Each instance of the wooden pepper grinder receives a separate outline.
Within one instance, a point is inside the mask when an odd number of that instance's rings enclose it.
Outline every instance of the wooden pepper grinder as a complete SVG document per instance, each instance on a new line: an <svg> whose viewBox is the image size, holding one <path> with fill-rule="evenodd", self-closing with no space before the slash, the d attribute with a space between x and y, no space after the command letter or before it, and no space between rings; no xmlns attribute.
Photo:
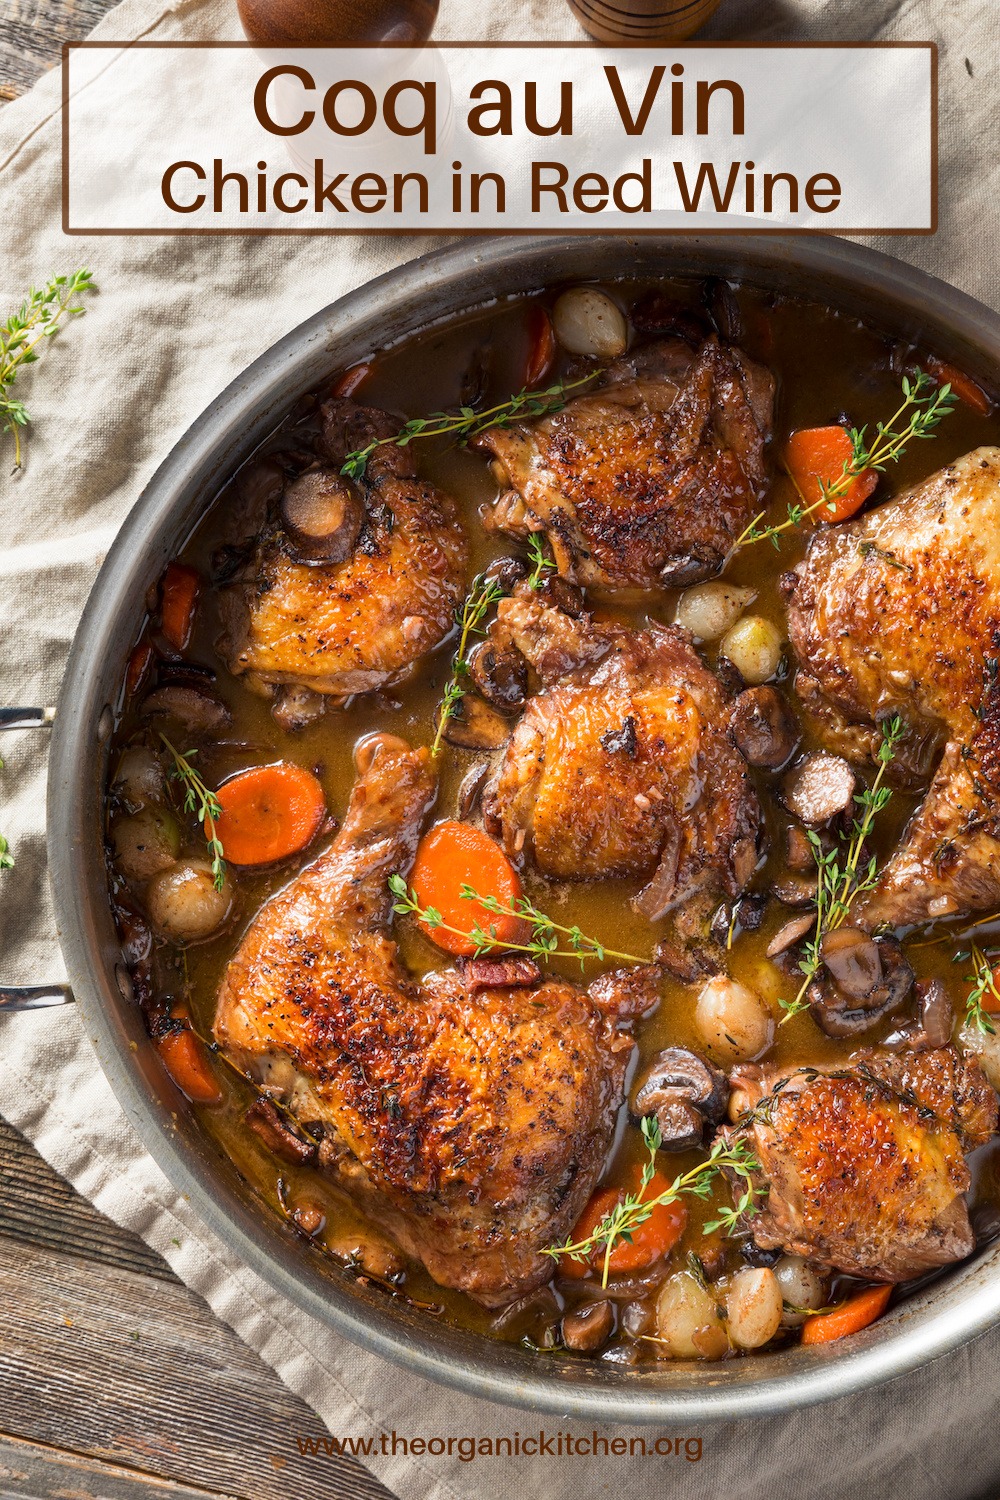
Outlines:
<svg viewBox="0 0 1000 1500"><path fill-rule="evenodd" d="M688 38L704 25L719 6L722 0L614 0L568 0L571 9L590 36L605 44L621 43L648 44Z"/></svg>
<svg viewBox="0 0 1000 1500"><path fill-rule="evenodd" d="M438 14L439 0L237 0L241 22L248 40L258 48L274 47L375 45L386 42L417 47L424 45L431 35Z"/></svg>

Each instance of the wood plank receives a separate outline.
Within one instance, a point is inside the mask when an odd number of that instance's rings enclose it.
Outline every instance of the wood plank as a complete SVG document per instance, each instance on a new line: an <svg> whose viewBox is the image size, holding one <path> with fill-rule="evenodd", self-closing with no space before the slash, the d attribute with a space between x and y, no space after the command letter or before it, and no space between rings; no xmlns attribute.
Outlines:
<svg viewBox="0 0 1000 1500"><path fill-rule="evenodd" d="M0 1435L0 1495L23 1500L92 1500L207 1500L230 1500L219 1492L192 1488L72 1454Z"/></svg>
<svg viewBox="0 0 1000 1500"><path fill-rule="evenodd" d="M272 1500L278 1488L284 1500L392 1500L387 1491L361 1465L350 1459L302 1455L297 1439L321 1441L328 1434L317 1418L186 1286L106 1264L0 1237L0 1427L7 1435L214 1494L237 1495L243 1500Z"/></svg>
<svg viewBox="0 0 1000 1500"><path fill-rule="evenodd" d="M12 98L25 91L44 70L59 63L63 41L80 39L89 33L116 0L3 0L0 28L0 98Z"/></svg>

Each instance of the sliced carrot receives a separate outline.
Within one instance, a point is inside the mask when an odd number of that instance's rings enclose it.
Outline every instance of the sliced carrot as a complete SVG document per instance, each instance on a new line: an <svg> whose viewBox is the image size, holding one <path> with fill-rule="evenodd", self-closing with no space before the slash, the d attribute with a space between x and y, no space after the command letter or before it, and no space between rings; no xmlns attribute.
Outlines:
<svg viewBox="0 0 1000 1500"><path fill-rule="evenodd" d="M982 416L990 416L992 409L992 402L976 381L952 365L942 360L932 357L925 362L925 368L940 385L947 384L960 400Z"/></svg>
<svg viewBox="0 0 1000 1500"><path fill-rule="evenodd" d="M352 398L371 373L371 364L362 362L349 368L341 374L334 384L332 390L332 395L337 398Z"/></svg>
<svg viewBox="0 0 1000 1500"><path fill-rule="evenodd" d="M530 310L528 325L530 340L530 349L525 374L525 388L531 389L539 385L549 372L554 362L556 354L556 342L551 317L545 308L536 304Z"/></svg>
<svg viewBox="0 0 1000 1500"><path fill-rule="evenodd" d="M981 1009L991 1014L1000 1013L1000 965L992 969L992 984L986 988L980 1000Z"/></svg>
<svg viewBox="0 0 1000 1500"><path fill-rule="evenodd" d="M164 574L161 586L161 621L163 633L169 643L179 651L184 651L189 644L201 585L201 577L195 569L183 564L172 562L168 566Z"/></svg>
<svg viewBox="0 0 1000 1500"><path fill-rule="evenodd" d="M871 1287L849 1299L841 1306L830 1312L807 1318L802 1330L801 1341L803 1345L814 1345L834 1341L859 1331L874 1322L886 1308L893 1288L889 1285Z"/></svg>
<svg viewBox="0 0 1000 1500"><path fill-rule="evenodd" d="M137 694L145 681L151 666L153 657L153 651L148 641L142 641L135 647L130 655L126 669L125 688L127 698L131 699Z"/></svg>
<svg viewBox="0 0 1000 1500"><path fill-rule="evenodd" d="M309 771L294 763L283 761L240 772L222 785L217 794L222 813L215 821L215 835L222 843L226 860L237 865L261 865L276 862L300 851L308 845L323 823L326 812L324 792L319 780ZM206 824L206 838L211 835Z"/></svg>
<svg viewBox="0 0 1000 1500"><path fill-rule="evenodd" d="M433 826L419 843L410 879L419 906L437 910L446 926L434 927L424 921L418 924L435 944L450 954L472 956L477 946L470 934L476 926L495 934L499 944L521 942L526 925L520 917L492 914L481 902L461 897L465 885L510 907L522 895L519 877L499 845L480 829L459 821L444 821Z"/></svg>
<svg viewBox="0 0 1000 1500"><path fill-rule="evenodd" d="M786 449L786 466L806 505L811 506L823 499L823 486L839 485L853 456L853 447L847 430L839 424L821 428L803 429L791 434ZM879 476L877 470L865 470L852 478L841 493L831 497L832 510L823 504L813 514L816 520L832 523L844 520L853 515L870 496L878 484Z"/></svg>
<svg viewBox="0 0 1000 1500"><path fill-rule="evenodd" d="M613 1248L608 1259L609 1271L616 1273L645 1269L667 1254L678 1241L687 1223L687 1209L681 1201L655 1205L647 1219L633 1230L630 1240L620 1240ZM572 1240L577 1243L593 1233L599 1223L622 1199L625 1189L604 1188L593 1195L572 1233ZM586 1262L560 1256L559 1266L561 1274L581 1278L603 1267L604 1249L598 1246ZM655 1172L643 1194L643 1200L655 1198L668 1191L669 1183L662 1174ZM641 1177L636 1168L632 1176L632 1190L637 1191Z"/></svg>
<svg viewBox="0 0 1000 1500"><path fill-rule="evenodd" d="M222 1098L222 1091L208 1061L207 1049L202 1041L192 1030L189 1019L183 1010L175 1010L160 1036L156 1038L155 1043L164 1067L175 1083L192 1102L204 1104L218 1104Z"/></svg>

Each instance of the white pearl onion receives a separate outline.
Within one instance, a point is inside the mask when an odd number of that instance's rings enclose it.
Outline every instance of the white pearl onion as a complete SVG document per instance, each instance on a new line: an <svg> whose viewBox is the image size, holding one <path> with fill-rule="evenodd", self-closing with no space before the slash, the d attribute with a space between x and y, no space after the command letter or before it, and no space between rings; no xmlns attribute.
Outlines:
<svg viewBox="0 0 1000 1500"><path fill-rule="evenodd" d="M783 1310L782 1291L774 1274L770 1269L746 1267L734 1275L728 1289L727 1302L728 1331L734 1343L744 1349L760 1348L771 1340L780 1329Z"/></svg>
<svg viewBox="0 0 1000 1500"><path fill-rule="evenodd" d="M656 1348L660 1356L668 1358L720 1358L726 1351L728 1344L714 1297L693 1275L685 1271L671 1276L662 1287L656 1305L657 1337L661 1342Z"/></svg>
<svg viewBox="0 0 1000 1500"><path fill-rule="evenodd" d="M592 287L579 286L569 289L558 298L553 310L553 327L557 339L564 349L573 354L612 358L624 352L627 346L628 326L624 315L616 304L605 294Z"/></svg>
<svg viewBox="0 0 1000 1500"><path fill-rule="evenodd" d="M817 1270L801 1257L793 1255L785 1255L773 1266L774 1274L783 1302L794 1308L817 1310L825 1305L827 1289L825 1280ZM792 1329L801 1326L806 1320L806 1313L783 1309L782 1326Z"/></svg>
<svg viewBox="0 0 1000 1500"><path fill-rule="evenodd" d="M232 889L227 877L221 892L216 890L210 864L200 860L190 860L177 865L155 877L146 890L145 904L154 927L163 935L176 941L196 941L206 938L220 926L229 914L232 902Z"/></svg>
<svg viewBox="0 0 1000 1500"><path fill-rule="evenodd" d="M683 592L677 602L675 617L676 624L688 630L701 641L714 641L726 633L736 622L755 595L753 590L717 581L697 585Z"/></svg>
<svg viewBox="0 0 1000 1500"><path fill-rule="evenodd" d="M699 994L695 1011L695 1021L703 1040L717 1058L726 1062L749 1061L761 1055L771 1044L774 1034L774 1017L769 1007L759 994L725 974L709 979Z"/></svg>
<svg viewBox="0 0 1000 1500"><path fill-rule="evenodd" d="M774 676L780 664L783 644L781 635L775 626L762 616L746 615L727 630L720 643L720 652L732 662L748 685L761 685Z"/></svg>

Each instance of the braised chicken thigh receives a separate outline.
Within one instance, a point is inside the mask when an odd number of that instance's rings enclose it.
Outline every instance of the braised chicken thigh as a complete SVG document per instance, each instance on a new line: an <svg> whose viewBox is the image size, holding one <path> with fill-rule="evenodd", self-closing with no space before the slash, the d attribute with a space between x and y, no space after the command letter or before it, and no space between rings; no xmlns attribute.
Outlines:
<svg viewBox="0 0 1000 1500"><path fill-rule="evenodd" d="M894 1055L875 1050L857 1053L847 1066L785 1070L752 1066L737 1068L730 1079L739 1108L755 1112L750 1122L724 1133L748 1141L758 1164L757 1186L767 1191L766 1206L752 1221L751 1232L760 1248L778 1247L832 1269L876 1281L902 1281L966 1256L974 1246L965 1197L971 1179L963 1154L983 1145L997 1129L997 1098L976 1061L947 1048Z"/></svg>
<svg viewBox="0 0 1000 1500"><path fill-rule="evenodd" d="M682 339L667 339L615 359L595 386L569 400L564 410L535 422L519 421L487 431L478 442L500 462L509 486L496 502L488 524L515 537L544 532L561 574L583 585L605 589L652 588L692 582L716 574L755 509L765 481L764 447L772 429L773 379L767 370L711 337L696 352Z"/></svg>
<svg viewBox="0 0 1000 1500"><path fill-rule="evenodd" d="M652 879L637 903L647 916L661 916L702 889L732 896L744 887L757 865L760 810L745 762L726 737L731 708L716 677L701 664L685 631L657 624L637 632L566 615L522 586L517 596L501 601L490 637L498 651L516 649L532 666L541 686L530 698L483 797L484 822L515 860L528 859L547 877L575 880L621 875Z"/></svg>
<svg viewBox="0 0 1000 1500"><path fill-rule="evenodd" d="M300 689L338 699L371 691L397 678L447 636L464 584L468 547L451 498L417 476L411 451L388 443L373 450L360 484L339 473L347 455L396 432L399 421L384 412L332 398L323 404L319 461L284 484L279 503L266 518L253 555L225 593L223 614L226 636L220 647L232 670L256 690L283 698Z"/></svg>
<svg viewBox="0 0 1000 1500"><path fill-rule="evenodd" d="M329 1174L444 1285L461 1288L484 1305L501 1304L550 1278L553 1263L539 1252L573 1225L599 1174L619 1107L633 1044L621 1022L656 1003L654 974L603 978L589 995L564 981L537 982L537 972L493 966L437 973L416 985L401 968L390 933L389 874L408 869L435 787L427 753L388 737L361 743L358 778L342 828L329 849L261 910L227 968L218 999L216 1036L229 1055L262 1083L279 1089L289 1108L321 1138L320 1159Z"/></svg>
<svg viewBox="0 0 1000 1500"><path fill-rule="evenodd" d="M1000 703L995 682L1000 622L1000 448L982 448L971 452L904 494L872 510L858 521L817 531L790 587L789 633L799 666L795 688L827 744L855 757L870 753L880 740L879 721L897 712L909 727L896 759L918 776L944 746L927 795L905 839L858 910L869 925L918 923L939 916L988 910L1000 905Z"/></svg>

